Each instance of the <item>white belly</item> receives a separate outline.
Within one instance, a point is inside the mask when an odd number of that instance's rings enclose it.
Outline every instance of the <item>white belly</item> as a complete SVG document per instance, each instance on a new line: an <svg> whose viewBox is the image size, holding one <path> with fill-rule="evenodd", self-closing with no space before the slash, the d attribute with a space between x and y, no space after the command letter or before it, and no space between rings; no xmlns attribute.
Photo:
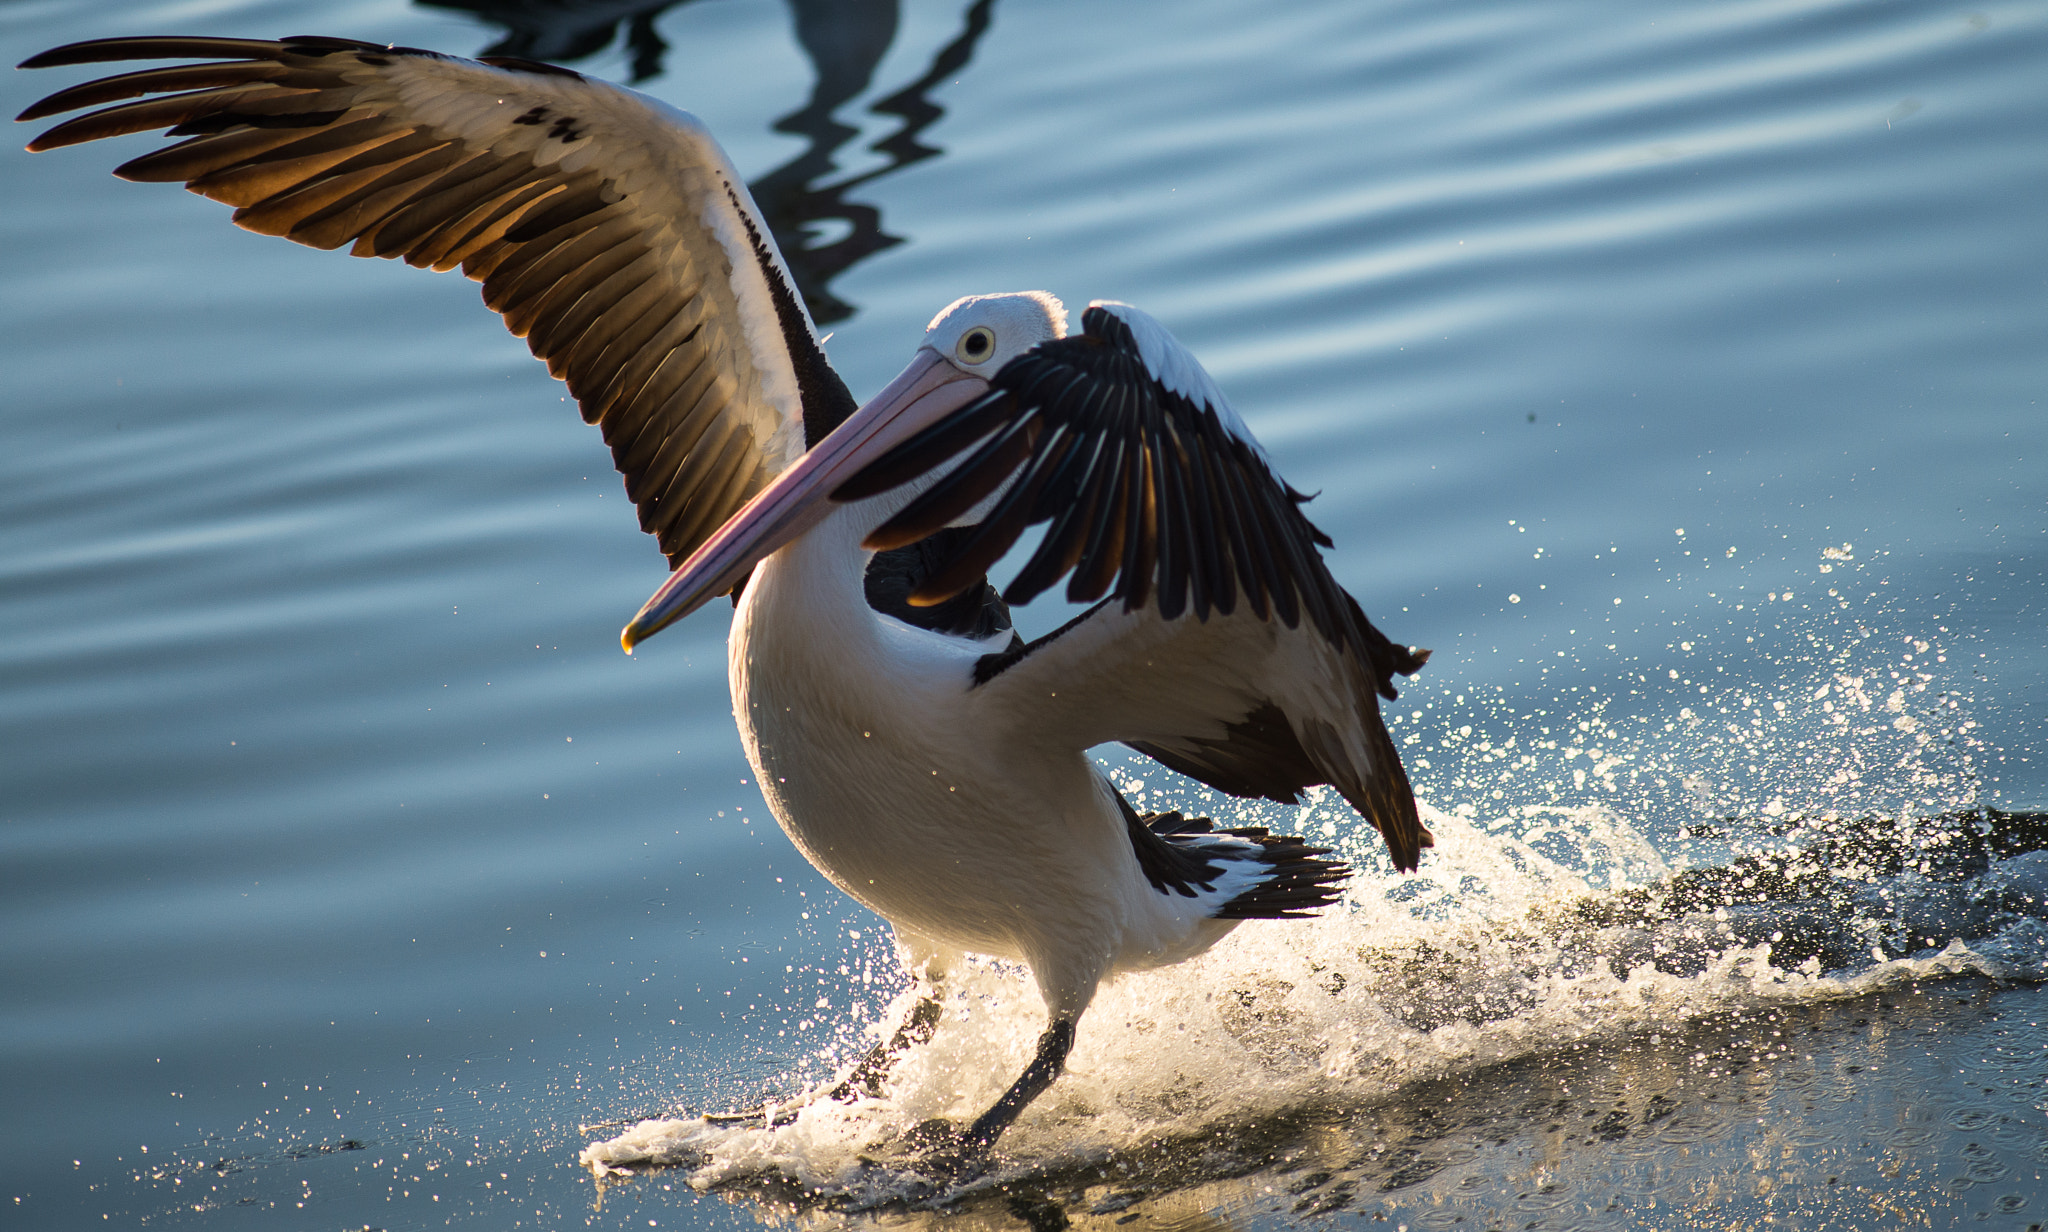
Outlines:
<svg viewBox="0 0 2048 1232"><path fill-rule="evenodd" d="M985 649L876 616L858 597L858 573L841 578L810 535L757 567L735 616L728 663L738 729L769 806L798 849L837 886L902 929L940 945L1026 962L1051 1001L1084 1005L1101 977L1116 968L1173 961L1206 947L1228 930L1226 922L1184 920L1181 904L1164 902L1139 871L1116 802L1081 750L1008 732L995 739L972 688L972 666Z"/></svg>

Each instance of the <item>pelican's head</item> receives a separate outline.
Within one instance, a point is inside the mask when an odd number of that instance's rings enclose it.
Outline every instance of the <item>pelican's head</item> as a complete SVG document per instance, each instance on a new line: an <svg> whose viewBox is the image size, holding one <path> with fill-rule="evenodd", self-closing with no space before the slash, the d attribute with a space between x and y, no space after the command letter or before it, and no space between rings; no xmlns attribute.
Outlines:
<svg viewBox="0 0 2048 1232"><path fill-rule="evenodd" d="M1062 302L1047 292L1035 291L963 297L933 318L912 361L893 381L755 496L681 564L621 633L625 650L733 588L761 560L823 521L833 508L832 492L871 462L918 433L941 423L988 391L989 381L1004 365L1034 347L1065 335L1066 315Z"/></svg>
<svg viewBox="0 0 2048 1232"><path fill-rule="evenodd" d="M966 374L986 380L1011 360L1041 343L1066 336L1066 314L1062 302L1045 291L1033 291L962 297L943 310L928 325L919 352L929 352Z"/></svg>

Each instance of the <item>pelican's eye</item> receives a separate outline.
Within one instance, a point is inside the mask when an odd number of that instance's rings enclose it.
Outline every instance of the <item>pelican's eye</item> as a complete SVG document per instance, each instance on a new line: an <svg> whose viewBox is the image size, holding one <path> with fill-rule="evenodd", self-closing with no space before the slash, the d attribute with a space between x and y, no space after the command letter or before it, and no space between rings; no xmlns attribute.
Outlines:
<svg viewBox="0 0 2048 1232"><path fill-rule="evenodd" d="M995 350L995 336L993 331L985 326L976 326L965 332L956 345L956 355L962 362L970 365L979 364L991 358Z"/></svg>

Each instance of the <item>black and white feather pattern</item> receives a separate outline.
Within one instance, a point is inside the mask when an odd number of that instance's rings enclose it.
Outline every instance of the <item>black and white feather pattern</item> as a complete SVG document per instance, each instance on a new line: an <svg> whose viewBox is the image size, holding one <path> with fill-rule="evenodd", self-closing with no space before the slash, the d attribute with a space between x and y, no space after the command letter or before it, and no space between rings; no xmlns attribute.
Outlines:
<svg viewBox="0 0 2048 1232"><path fill-rule="evenodd" d="M1119 793L1118 800L1139 865L1154 893L1188 899L1209 919L1265 919L1304 918L1337 901L1351 870L1346 863L1325 859L1330 849L1310 846L1297 837L1273 835L1260 826L1217 830L1207 817L1188 818L1177 812L1138 814Z"/></svg>
<svg viewBox="0 0 2048 1232"><path fill-rule="evenodd" d="M1193 357L1150 317L1126 305L1097 301L1083 315L1081 333L1042 344L1007 364L993 379L991 393L876 460L835 493L845 501L878 494L965 458L867 539L870 549L891 549L935 533L995 496L981 520L910 598L935 604L974 584L1033 525L1050 524L1040 544L1002 594L1009 604L1024 604L1068 576L1067 599L1090 603L1107 595L1127 612L1153 605L1162 618L1229 616L1239 610L1295 628L1305 619L1325 639L1372 666L1376 689L1392 698L1391 677L1418 669L1422 657L1385 639L1332 577L1318 550L1331 542L1300 511L1305 497L1277 478L1265 454Z"/></svg>
<svg viewBox="0 0 2048 1232"><path fill-rule="evenodd" d="M1070 574L1066 595L1095 605L1051 635L982 657L974 667L973 686L1074 730L1084 743L1119 740L1172 768L1232 794L1298 802L1307 787L1329 782L1384 835L1397 868L1413 868L1430 840L1377 702L1395 696L1392 678L1421 668L1428 654L1386 639L1331 575L1319 550L1330 542L1301 513L1306 498L1286 484L1200 364L1151 317L1127 305L1097 301L1082 316L1082 332L1038 345L1001 368L986 395L880 457L837 490L838 499L858 500L928 476L928 486L865 540L877 551L942 533L952 538L908 600L933 604L972 584L1033 525L1047 530L1002 597L1024 603Z"/></svg>
<svg viewBox="0 0 2048 1232"><path fill-rule="evenodd" d="M128 60L200 59L206 62L145 69L72 86L26 109L23 121L101 107L49 129L28 147L37 151L160 128L186 140L127 162L115 173L132 181L175 182L234 207L238 226L320 247L462 271L483 284L483 298L573 392L587 421L600 425L645 528L675 564L854 407L824 358L765 226L723 152L695 119L642 96L558 67L502 57L476 62L422 50L314 36L271 41L194 37L97 39L44 52L22 66L37 68Z"/></svg>

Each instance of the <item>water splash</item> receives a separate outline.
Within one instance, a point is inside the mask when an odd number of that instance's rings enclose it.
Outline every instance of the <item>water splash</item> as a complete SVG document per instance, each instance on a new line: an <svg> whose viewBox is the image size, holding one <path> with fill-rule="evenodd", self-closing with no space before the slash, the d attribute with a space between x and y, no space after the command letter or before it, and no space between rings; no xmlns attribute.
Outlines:
<svg viewBox="0 0 2048 1232"><path fill-rule="evenodd" d="M1084 1019L1068 1072L1004 1138L1002 1164L968 1191L1115 1160L1164 1137L1379 1104L1417 1088L1574 1047L1662 1037L1715 1017L1834 1002L1921 980L1965 974L2041 980L2048 966L2048 824L1980 806L1980 746L1942 625L1908 632L1875 585L1850 594L1854 551L1841 547L1819 565L1831 576L1798 603L1789 584L1730 607L1752 614L1736 672L1703 648L1736 644L1723 628L1694 638L1678 623L1665 659L1619 658L1609 679L1525 697L1450 683L1410 690L1395 719L1438 843L1418 876L1393 878L1380 845L1333 795L1294 808L1228 800L1137 760L1107 763L1120 788L1143 808L1173 807L1304 834L1336 846L1361 870L1341 906L1312 921L1250 922L1198 960L1108 984ZM784 1187L801 1201L856 1208L929 1199L902 1134L935 1117L959 1123L992 1102L1026 1061L1043 1021L1026 973L1005 964L977 963L949 991L946 1019L933 1043L904 1057L884 1100L810 1104L779 1130L715 1128L693 1118L644 1121L581 1154L599 1176L641 1165L679 1166L698 1189ZM907 992L881 1018L905 1011Z"/></svg>
<svg viewBox="0 0 2048 1232"><path fill-rule="evenodd" d="M1617 853L1603 874L1634 866L1657 875L1619 889L1588 890L1583 876L1518 835L1429 809L1444 852L1427 879L1363 882L1341 907L1311 922L1247 924L1206 955L1168 971L1128 976L1107 986L1086 1016L1068 1074L1010 1132L1000 1169L946 1200L1035 1175L1098 1165L1159 1139L1376 1104L1428 1084L1579 1046L1680 1031L1706 1018L1854 998L1917 981L1965 974L2040 980L2048 968L2048 852L1993 859L1999 841L2038 842L2043 819L2002 817L1975 844L1901 845L1872 829L1848 877L1821 868L1849 842L1702 870L1666 873L1649 846L1611 815L1594 809L1542 819L1544 836L1568 835L1585 851ZM631 1166L680 1165L699 1189L783 1187L806 1199L854 1209L930 1198L901 1135L932 1117L958 1123L992 1102L1027 1057L1042 1022L1029 978L1009 964L972 964L949 992L946 1020L934 1042L904 1058L886 1098L848 1106L819 1101L775 1131L713 1127L698 1119L645 1121L582 1152L599 1175ZM1867 941L1946 931L1894 958ZM1902 871L1872 872L1882 849Z"/></svg>

